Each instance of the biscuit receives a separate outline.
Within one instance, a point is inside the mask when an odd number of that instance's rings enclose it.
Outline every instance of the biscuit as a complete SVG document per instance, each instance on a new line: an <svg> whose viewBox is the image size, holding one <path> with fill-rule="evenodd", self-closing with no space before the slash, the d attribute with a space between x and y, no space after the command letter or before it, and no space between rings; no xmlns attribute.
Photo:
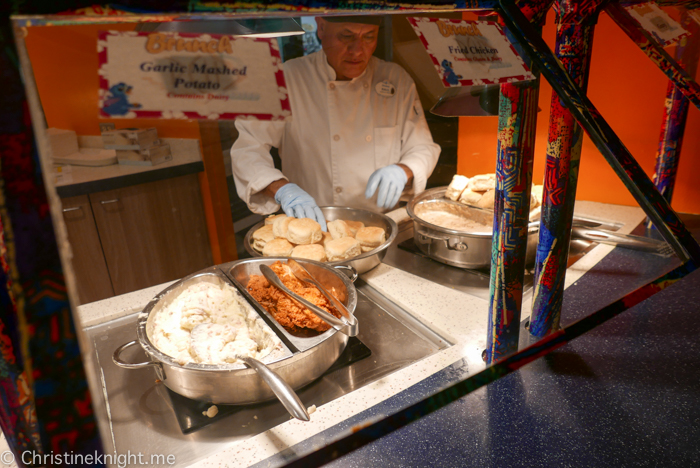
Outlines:
<svg viewBox="0 0 700 468"><path fill-rule="evenodd" d="M272 225L273 227L273 233L276 238L286 238L289 223L296 218L284 216L285 217L279 217L275 219Z"/></svg>
<svg viewBox="0 0 700 468"><path fill-rule="evenodd" d="M288 240L281 238L277 238L267 242L262 252L263 256L273 257L280 256L290 256L294 247Z"/></svg>
<svg viewBox="0 0 700 468"><path fill-rule="evenodd" d="M481 208L493 210L495 202L495 188L486 192L477 203L477 206Z"/></svg>
<svg viewBox="0 0 700 468"><path fill-rule="evenodd" d="M358 230L366 226L361 222L360 221L344 220L346 224L350 230L354 238Z"/></svg>
<svg viewBox="0 0 700 468"><path fill-rule="evenodd" d="M325 251L329 262L345 260L361 254L361 245L354 237L341 237L343 238L333 239L326 244Z"/></svg>
<svg viewBox="0 0 700 468"><path fill-rule="evenodd" d="M353 237L353 233L345 221L341 220L335 220L327 223L328 231L331 235L333 239L338 239L344 237Z"/></svg>
<svg viewBox="0 0 700 468"><path fill-rule="evenodd" d="M304 245L299 245L294 248L291 254L291 258L299 258L313 260L321 262L325 262L327 258L324 247L320 244L308 244Z"/></svg>
<svg viewBox="0 0 700 468"><path fill-rule="evenodd" d="M286 239L290 242L296 244L312 244L320 241L322 237L322 231L319 223L309 218L302 218L298 219L294 218L288 223Z"/></svg>
<svg viewBox="0 0 700 468"><path fill-rule="evenodd" d="M367 252L376 248L383 244L386 239L386 235L385 230L379 227L375 227L365 227L357 231L356 239L361 245L362 252Z"/></svg>
<svg viewBox="0 0 700 468"><path fill-rule="evenodd" d="M495 173L488 174L477 175L469 179L468 188L473 191L478 192L484 192L490 190L495 189L496 181Z"/></svg>
<svg viewBox="0 0 700 468"><path fill-rule="evenodd" d="M475 192L468 188L462 192L459 198L459 202L470 205L477 205L483 194L478 192Z"/></svg>
<svg viewBox="0 0 700 468"><path fill-rule="evenodd" d="M285 214L278 214L274 215L271 215L265 218L264 223L266 225L272 225L276 219L278 219L283 217L287 217L287 215Z"/></svg>
<svg viewBox="0 0 700 468"><path fill-rule="evenodd" d="M272 225L265 225L255 231L252 235L253 244L253 248L261 253L266 243L274 239L275 237L273 233Z"/></svg>
<svg viewBox="0 0 700 468"><path fill-rule="evenodd" d="M445 197L454 201L457 201L462 193L467 187L470 179L464 176L460 175L455 175L447 188L445 193Z"/></svg>

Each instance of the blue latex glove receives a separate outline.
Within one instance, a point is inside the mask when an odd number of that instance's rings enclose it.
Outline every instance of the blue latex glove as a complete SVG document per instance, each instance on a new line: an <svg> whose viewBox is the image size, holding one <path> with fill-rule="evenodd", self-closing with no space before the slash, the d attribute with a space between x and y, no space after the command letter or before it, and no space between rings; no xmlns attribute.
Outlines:
<svg viewBox="0 0 700 468"><path fill-rule="evenodd" d="M299 218L309 218L315 220L320 224L323 231L327 231L327 226L324 216L313 197L312 197L297 185L289 182L277 190L274 198L281 206L287 216Z"/></svg>
<svg viewBox="0 0 700 468"><path fill-rule="evenodd" d="M381 208L389 209L396 205L404 189L408 179L404 170L397 165L389 165L375 171L370 177L368 181L365 193L366 198L371 198L378 189L377 205Z"/></svg>

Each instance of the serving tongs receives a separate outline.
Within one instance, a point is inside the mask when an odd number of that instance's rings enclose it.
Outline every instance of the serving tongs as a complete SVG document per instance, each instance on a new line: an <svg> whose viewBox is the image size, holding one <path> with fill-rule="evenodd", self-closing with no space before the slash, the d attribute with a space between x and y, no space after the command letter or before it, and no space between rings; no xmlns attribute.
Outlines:
<svg viewBox="0 0 700 468"><path fill-rule="evenodd" d="M347 310L343 304L334 297L300 265L293 260L288 259L288 264L297 278L301 281L313 284L339 311L343 317L339 319L287 288L274 271L267 265L260 265L260 271L267 280L297 302L301 303L322 320L338 331L351 337L356 336L359 328L356 318ZM291 265L292 261L298 268Z"/></svg>

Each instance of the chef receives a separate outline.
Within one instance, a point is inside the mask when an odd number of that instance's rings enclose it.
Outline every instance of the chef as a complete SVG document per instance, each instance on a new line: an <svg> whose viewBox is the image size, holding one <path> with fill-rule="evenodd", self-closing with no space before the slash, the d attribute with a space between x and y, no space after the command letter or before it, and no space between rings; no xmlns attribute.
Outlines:
<svg viewBox="0 0 700 468"><path fill-rule="evenodd" d="M284 70L293 117L287 122L236 120L239 136L231 150L233 174L238 193L252 211L259 214L272 214L281 207L288 216L307 217L317 220L326 231L326 223L319 206L346 206L385 211L395 206L402 194L408 197L422 192L438 160L440 149L433 141L412 79L399 65L381 60L372 55L376 48L381 17L373 16L316 18L322 50L307 56L287 61ZM281 171L276 169L269 151L272 146L278 148L282 164Z"/></svg>

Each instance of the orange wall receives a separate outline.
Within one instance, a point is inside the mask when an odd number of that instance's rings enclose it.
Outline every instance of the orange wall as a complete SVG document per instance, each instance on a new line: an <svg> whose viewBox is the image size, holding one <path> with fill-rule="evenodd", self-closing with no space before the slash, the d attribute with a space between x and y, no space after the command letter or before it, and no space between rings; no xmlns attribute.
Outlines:
<svg viewBox="0 0 700 468"><path fill-rule="evenodd" d="M99 122L114 122L117 128L136 127L140 128L153 127L157 128L159 136L165 138L200 138L197 121L181 120L138 119L99 119L98 106L98 76L97 35L99 30L134 30L134 24L121 24L61 26L45 26L29 27L26 43L48 127L73 130L79 135L100 135Z"/></svg>
<svg viewBox="0 0 700 468"><path fill-rule="evenodd" d="M649 176L653 176L666 88L668 79L632 41L603 12L595 29L588 93L589 98ZM577 199L636 206L637 203L589 138L585 135L582 150ZM468 175L495 171L497 140L497 117L461 117L459 130L458 173ZM700 172L700 160L697 156L700 150L700 111L691 105L689 111L672 205L677 212L700 213L700 183L693 181ZM549 84L542 78L537 127L533 180L540 185L543 179L551 92ZM550 48L554 48L555 35L554 16L551 10L543 34Z"/></svg>

